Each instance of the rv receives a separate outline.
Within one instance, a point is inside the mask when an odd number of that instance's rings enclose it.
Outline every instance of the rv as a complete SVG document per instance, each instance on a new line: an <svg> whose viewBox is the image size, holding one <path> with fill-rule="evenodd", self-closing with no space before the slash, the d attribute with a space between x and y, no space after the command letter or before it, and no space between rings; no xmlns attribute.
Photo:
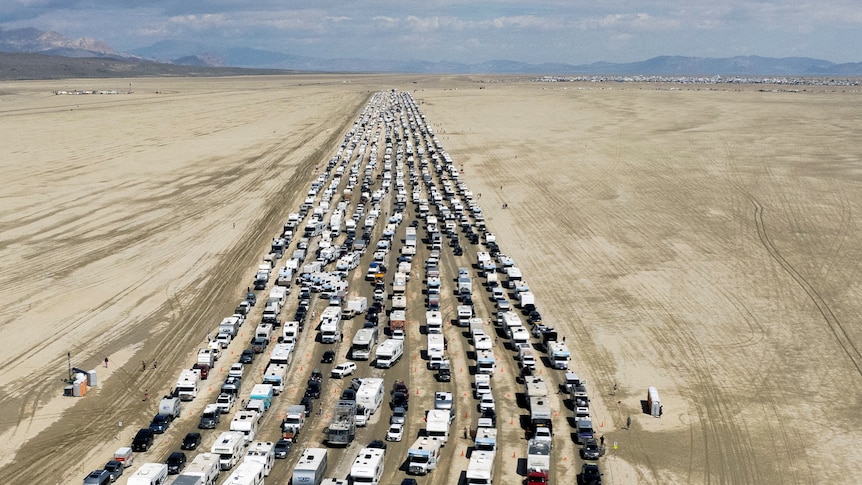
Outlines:
<svg viewBox="0 0 862 485"><path fill-rule="evenodd" d="M359 452L351 467L349 478L355 484L363 484L378 485L382 475L384 467L384 450L379 448L362 448Z"/></svg>
<svg viewBox="0 0 862 485"><path fill-rule="evenodd" d="M345 308L342 311L342 319L349 319L366 311L368 306L367 301L367 297L359 296L352 296L348 298Z"/></svg>
<svg viewBox="0 0 862 485"><path fill-rule="evenodd" d="M168 471L167 465L162 463L143 463L138 470L129 477L126 483L129 485L161 485L167 483Z"/></svg>
<svg viewBox="0 0 862 485"><path fill-rule="evenodd" d="M476 450L495 451L497 443L497 429L493 427L477 427L474 441Z"/></svg>
<svg viewBox="0 0 862 485"><path fill-rule="evenodd" d="M435 469L436 469L440 455L441 448L443 444L439 439L432 437L419 437L408 450L407 467L408 465L408 473L416 475L424 475Z"/></svg>
<svg viewBox="0 0 862 485"><path fill-rule="evenodd" d="M242 432L227 431L220 434L211 448L211 453L219 456L219 465L221 470L229 470L239 462L242 457L242 453L245 442L245 436Z"/></svg>
<svg viewBox="0 0 862 485"><path fill-rule="evenodd" d="M253 462L260 463L263 467L264 476L269 476L274 465L275 457L275 444L271 442L256 441L250 444L247 450L243 463Z"/></svg>
<svg viewBox="0 0 862 485"><path fill-rule="evenodd" d="M392 334L394 334L395 330L402 330L402 331L406 329L406 310L395 310L393 309L390 313L389 317L390 319L390 323L389 327Z"/></svg>
<svg viewBox="0 0 862 485"><path fill-rule="evenodd" d="M466 473L467 485L493 485L495 453L495 451L488 451L474 450L471 456Z"/></svg>
<svg viewBox="0 0 862 485"><path fill-rule="evenodd" d="M363 378L360 386L356 393L356 401L357 407L361 407L368 411L367 416L370 416L378 410L383 400L384 394L384 380L381 378ZM364 426L365 422L360 423L358 418L356 425ZM364 420L366 415L363 415Z"/></svg>
<svg viewBox="0 0 862 485"><path fill-rule="evenodd" d="M339 341L341 336L341 329L340 308L336 306L329 306L321 313L320 328L320 339L322 343L335 343Z"/></svg>
<svg viewBox="0 0 862 485"><path fill-rule="evenodd" d="M196 456L186 467L183 472L174 483L178 483L180 477L193 477L199 479L200 485L215 485L220 473L219 455L211 453L201 453Z"/></svg>
<svg viewBox="0 0 862 485"><path fill-rule="evenodd" d="M439 358L441 359L445 357L445 341L442 334L432 333L427 334L427 356L430 360L435 358Z"/></svg>
<svg viewBox="0 0 862 485"><path fill-rule="evenodd" d="M457 307L458 327L469 327L471 318L473 319L474 315L473 307L469 305L460 305Z"/></svg>
<svg viewBox="0 0 862 485"><path fill-rule="evenodd" d="M273 363L268 365L264 372L263 383L272 385L274 394L278 394L283 391L286 378L287 369L287 365Z"/></svg>
<svg viewBox="0 0 862 485"><path fill-rule="evenodd" d="M292 358L292 354L295 344L291 343L279 343L275 345L270 353L270 357L269 364L277 364L290 365Z"/></svg>
<svg viewBox="0 0 862 485"><path fill-rule="evenodd" d="M378 331L377 327L372 327L370 328L363 328L359 329L354 337L350 351L351 359L356 360L367 360L370 358L372 350L376 344Z"/></svg>
<svg viewBox="0 0 862 485"><path fill-rule="evenodd" d="M272 384L256 384L252 389L249 398L250 401L258 400L262 402L263 406L263 410L268 410L271 406L274 393Z"/></svg>
<svg viewBox="0 0 862 485"><path fill-rule="evenodd" d="M197 395L201 372L198 368L191 370L182 370L176 384L176 392L181 401L192 401Z"/></svg>
<svg viewBox="0 0 862 485"><path fill-rule="evenodd" d="M527 460L527 485L543 485L548 483L549 478L551 461L550 462L551 442L542 440L531 439L528 441Z"/></svg>
<svg viewBox="0 0 862 485"><path fill-rule="evenodd" d="M327 438L327 444L330 446L347 446L354 440L356 429L355 419L357 406L355 401L339 400L335 404L328 429Z"/></svg>
<svg viewBox="0 0 862 485"><path fill-rule="evenodd" d="M289 321L284 323L282 330L282 337L281 342L282 344L295 345L299 337L299 322L293 321Z"/></svg>
<svg viewBox="0 0 862 485"><path fill-rule="evenodd" d="M448 441L450 425L454 417L450 410L441 409L426 410L426 425L425 432L426 436L439 439L442 447Z"/></svg>
<svg viewBox="0 0 862 485"><path fill-rule="evenodd" d="M556 341L558 342L551 342L549 352L552 364L554 368L563 370L568 369L568 366L571 359L571 354L568 348L564 342Z"/></svg>
<svg viewBox="0 0 862 485"><path fill-rule="evenodd" d="M427 333L432 334L438 334L442 333L443 325L443 321L441 311L432 310L430 311L426 311L426 327Z"/></svg>
<svg viewBox="0 0 862 485"><path fill-rule="evenodd" d="M403 354L404 341L397 339L386 339L376 348L376 357L375 366L379 368L390 368L396 364Z"/></svg>
<svg viewBox="0 0 862 485"><path fill-rule="evenodd" d="M293 485L320 485L327 470L327 450L320 448L306 448L295 467L293 473L290 484Z"/></svg>

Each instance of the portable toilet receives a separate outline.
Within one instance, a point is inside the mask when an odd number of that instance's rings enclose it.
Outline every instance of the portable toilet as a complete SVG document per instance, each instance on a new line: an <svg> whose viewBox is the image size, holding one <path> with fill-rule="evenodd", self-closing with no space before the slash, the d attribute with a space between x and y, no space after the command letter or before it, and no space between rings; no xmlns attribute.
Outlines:
<svg viewBox="0 0 862 485"><path fill-rule="evenodd" d="M656 387L648 387L647 406L651 415L654 417L660 417L662 413L662 407L660 401L659 394Z"/></svg>
<svg viewBox="0 0 862 485"><path fill-rule="evenodd" d="M87 383L88 387L96 387L97 385L97 375L96 370L91 370L87 372Z"/></svg>

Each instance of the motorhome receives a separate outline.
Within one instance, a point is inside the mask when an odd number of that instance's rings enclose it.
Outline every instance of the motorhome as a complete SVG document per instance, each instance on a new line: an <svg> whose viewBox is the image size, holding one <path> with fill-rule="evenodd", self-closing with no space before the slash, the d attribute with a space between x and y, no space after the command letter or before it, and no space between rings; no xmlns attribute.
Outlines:
<svg viewBox="0 0 862 485"><path fill-rule="evenodd" d="M427 336L427 356L429 359L440 358L445 358L445 340L443 334L429 333Z"/></svg>
<svg viewBox="0 0 862 485"><path fill-rule="evenodd" d="M341 312L339 307L335 306L330 306L325 308L321 315L320 326L320 341L323 343L335 343L339 341L341 337Z"/></svg>
<svg viewBox="0 0 862 485"><path fill-rule="evenodd" d="M386 339L377 347L375 355L375 366L379 368L389 368L395 365L402 356L403 354L404 340L394 339Z"/></svg>
<svg viewBox="0 0 862 485"><path fill-rule="evenodd" d="M256 462L263 465L264 476L269 476L274 465L275 457L275 444L272 442L257 441L250 444L247 449L243 463L252 462Z"/></svg>
<svg viewBox="0 0 862 485"><path fill-rule="evenodd" d="M271 363L266 367L263 379L263 383L272 385L273 391L276 395L282 392L284 389L287 371L287 364Z"/></svg>
<svg viewBox="0 0 862 485"><path fill-rule="evenodd" d="M436 310L426 311L426 327L427 333L432 334L432 333L437 334L442 333L443 325L443 320L441 312Z"/></svg>
<svg viewBox="0 0 862 485"><path fill-rule="evenodd" d="M162 463L143 463L128 479L126 482L129 485L162 485L167 482L168 474L167 464Z"/></svg>
<svg viewBox="0 0 862 485"><path fill-rule="evenodd" d="M201 372L199 369L182 370L176 384L175 389L180 400L185 401L190 401L196 398L199 388Z"/></svg>
<svg viewBox="0 0 862 485"><path fill-rule="evenodd" d="M441 409L432 409L426 411L425 422L426 420L425 434L426 436L439 439L443 445L448 441L449 435L449 429L454 417L451 410Z"/></svg>
<svg viewBox="0 0 862 485"><path fill-rule="evenodd" d="M249 443L254 439L257 432L260 418L260 414L255 411L243 410L239 410L234 416L230 423L230 431L240 432L244 437L244 443Z"/></svg>
<svg viewBox="0 0 862 485"><path fill-rule="evenodd" d="M350 351L351 360L368 360L377 341L378 331L377 327L372 327L370 328L362 328L358 330L354 337Z"/></svg>
<svg viewBox="0 0 862 485"><path fill-rule="evenodd" d="M496 453L495 451L474 450L471 455L466 473L467 485L492 485L494 477L494 464Z"/></svg>
<svg viewBox="0 0 862 485"><path fill-rule="evenodd" d="M408 473L416 475L425 475L433 470L437 467L443 442L435 437L422 436L418 438L411 446L408 450L408 455L407 462Z"/></svg>
<svg viewBox="0 0 862 485"><path fill-rule="evenodd" d="M359 452L350 469L349 479L355 484L363 484L378 485L381 479L384 468L384 450L379 448L362 448Z"/></svg>
<svg viewBox="0 0 862 485"><path fill-rule="evenodd" d="M364 426L368 416L372 415L379 409L384 397L384 380L381 378L363 378L360 386L356 393L356 401L357 407L360 407L368 411L367 415L362 416L366 418L360 423L358 418L356 424L360 426Z"/></svg>
<svg viewBox="0 0 862 485"><path fill-rule="evenodd" d="M224 485L264 485L265 470L265 466L261 463L254 461L244 461L230 474L224 483Z"/></svg>
<svg viewBox="0 0 862 485"><path fill-rule="evenodd" d="M211 453L200 453L189 463L174 483L176 483L182 477L196 477L201 485L214 485L219 477L220 471L219 455Z"/></svg>

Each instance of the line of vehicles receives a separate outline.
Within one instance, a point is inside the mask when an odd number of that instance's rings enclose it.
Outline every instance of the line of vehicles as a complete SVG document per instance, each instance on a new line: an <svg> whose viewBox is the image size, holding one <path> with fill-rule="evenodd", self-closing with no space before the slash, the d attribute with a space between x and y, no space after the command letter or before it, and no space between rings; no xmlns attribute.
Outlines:
<svg viewBox="0 0 862 485"><path fill-rule="evenodd" d="M488 249L479 252L475 265L498 313L493 326L476 317L473 298L478 285L469 267L461 267L454 282L458 304L452 324L468 328L476 358L473 385L479 418L470 434L474 441L464 475L468 484L495 484L497 425L491 381L497 367L494 333L507 337L518 361L529 404L531 436L527 444L527 484L549 483L551 474L552 421L546 382L534 375L540 362L532 345L534 339L547 354L553 368L567 371L572 355L553 329L543 324L533 296L513 260L499 252L494 235L486 230L482 211L408 93L376 93L325 170L312 183L299 211L291 214L255 272L251 285L232 315L222 320L190 369L181 370L172 394L164 397L150 427L141 429L130 447L119 450L115 459L121 470L133 463L133 452L147 452L156 436L180 416L182 403L196 400L203 392L203 384L257 307L259 291L265 293L260 322L251 334L249 345L230 368L214 402L206 405L197 425L201 430L216 429L224 416L233 412L229 430L219 433L209 451L197 455L187 463L183 452L173 452L165 463L143 463L127 483L166 484L168 473L176 474L175 485L215 484L222 473L231 472L224 484L262 484L277 458L287 458L325 384L321 372L313 370L300 403L278 404L290 376L295 349L310 315L316 324L317 341L325 346L345 341L343 321L363 316L365 321L350 342L349 359L370 362L379 369L390 369L404 357L408 302L407 289L418 244L426 240L430 254L424 265L426 356L429 368L440 383L452 379L441 301L440 260L444 236L456 257L464 254L460 238ZM366 426L386 399L384 378L356 377L331 408L323 442L327 448L306 447L293 470L290 484L342 483L339 479L327 478L328 448L346 446L354 441L358 427ZM424 427L408 449L404 467L409 474L424 475L438 468L455 414L452 393L437 390L433 409L424 410ZM603 450L587 452L595 442L589 422L589 403L584 382L567 372L565 386L575 404L576 438L584 444L584 459L597 459ZM387 459L384 445L361 448L349 470L352 483L379 483ZM395 382L388 395L392 411L386 441L402 441L410 394L404 382ZM275 406L283 408L279 442L256 441L262 416ZM238 406L246 365L270 351L261 383L254 384L247 400ZM349 293L349 277L369 251L372 259L365 274L374 289L372 298ZM388 267L398 244L394 237L405 217L408 199L404 175L409 175L416 218L406 229L393 275ZM333 352L326 352L323 361L333 362L330 378L344 379L357 373L356 361L334 362ZM391 113L401 113L402 128L414 138L413 146L396 137L394 154L391 127L398 119ZM377 159L380 130L372 128L379 119L388 120L382 168ZM291 320L283 321L288 296L294 291L298 304ZM314 294L328 302L318 317L312 308ZM509 303L507 288L530 326L530 331ZM371 244L377 220L385 220L381 239ZM382 204L391 189L394 201L391 217ZM419 239L419 220L424 220L425 239ZM369 147L366 139L376 135ZM384 106L399 106L390 112Z"/></svg>

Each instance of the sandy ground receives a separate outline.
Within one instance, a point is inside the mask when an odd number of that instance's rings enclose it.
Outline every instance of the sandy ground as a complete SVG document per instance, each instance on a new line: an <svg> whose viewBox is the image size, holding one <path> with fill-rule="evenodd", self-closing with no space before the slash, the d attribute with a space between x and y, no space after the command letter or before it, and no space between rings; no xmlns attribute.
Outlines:
<svg viewBox="0 0 862 485"><path fill-rule="evenodd" d="M0 274L3 352L0 356L0 467L1 482L74 483L147 423L156 406L141 395L160 396L207 333L235 304L271 237L300 200L315 169L329 157L373 90L391 87L411 90L477 194L503 247L523 269L546 319L565 332L576 355L572 367L588 380L595 416L611 450L601 464L610 483L859 483L862 473L845 465L859 462L862 353L857 350L861 260L858 217L862 202L859 94L843 92L772 93L747 90L670 89L651 85L477 84L466 78L389 78L333 76L195 80L133 80L133 95L53 96L52 89L126 89L127 80L0 83L0 179L4 180L0 210ZM84 399L61 398L69 351L73 366L98 370L101 384ZM665 408L659 420L641 412L647 386L658 386ZM578 461L556 457L561 477L574 479Z"/></svg>

